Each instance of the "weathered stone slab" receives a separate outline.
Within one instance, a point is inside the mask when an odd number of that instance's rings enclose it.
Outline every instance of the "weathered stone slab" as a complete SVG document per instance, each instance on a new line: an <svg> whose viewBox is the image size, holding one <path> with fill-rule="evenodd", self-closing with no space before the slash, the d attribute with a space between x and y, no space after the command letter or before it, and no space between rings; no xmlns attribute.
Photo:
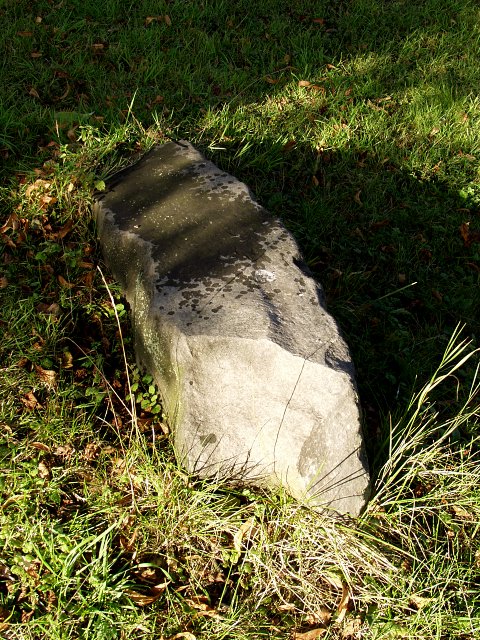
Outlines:
<svg viewBox="0 0 480 640"><path fill-rule="evenodd" d="M296 498L310 498L313 505L328 505L341 512L358 514L368 499L369 479L364 454L353 367L347 348L332 317L324 309L321 289L304 266L296 244L279 220L271 217L252 197L246 186L208 161L187 142L171 143L156 147L133 168L116 176L96 205L99 236L106 261L122 287L132 311L137 358L156 379L174 435L176 453L188 469L203 476L218 476L255 484L284 485Z"/></svg>

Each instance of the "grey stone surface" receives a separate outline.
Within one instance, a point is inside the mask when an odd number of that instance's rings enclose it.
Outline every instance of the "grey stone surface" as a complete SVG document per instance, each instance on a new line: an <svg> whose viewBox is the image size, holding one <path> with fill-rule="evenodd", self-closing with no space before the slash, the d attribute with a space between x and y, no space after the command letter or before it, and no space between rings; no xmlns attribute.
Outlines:
<svg viewBox="0 0 480 640"><path fill-rule="evenodd" d="M325 311L321 289L304 266L296 244L279 220L270 216L253 198L245 185L212 164L187 142L171 143L155 147L134 167L117 175L95 205L99 235L106 261L121 286L130 305L133 319L137 359L155 377L174 436L175 451L188 470L204 476L222 477L259 485L284 485L293 496L355 515L365 506L369 491L369 477L364 454L353 367L347 348L332 317Z"/></svg>

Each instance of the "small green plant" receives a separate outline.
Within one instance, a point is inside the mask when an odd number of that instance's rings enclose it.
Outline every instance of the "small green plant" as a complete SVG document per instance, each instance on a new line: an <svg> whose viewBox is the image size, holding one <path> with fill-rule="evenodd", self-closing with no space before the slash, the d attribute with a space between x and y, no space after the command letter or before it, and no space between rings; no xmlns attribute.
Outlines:
<svg viewBox="0 0 480 640"><path fill-rule="evenodd" d="M131 394L126 395L126 401L129 402L134 398L135 402L143 410L156 415L161 414L162 410L159 396L155 386L153 383L153 377L148 374L142 375L136 366L132 371L131 384Z"/></svg>

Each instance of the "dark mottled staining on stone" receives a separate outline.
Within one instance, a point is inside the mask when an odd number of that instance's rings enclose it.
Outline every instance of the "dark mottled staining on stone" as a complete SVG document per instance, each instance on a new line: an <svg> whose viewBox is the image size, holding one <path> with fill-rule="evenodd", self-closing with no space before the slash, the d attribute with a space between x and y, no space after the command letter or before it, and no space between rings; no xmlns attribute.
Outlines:
<svg viewBox="0 0 480 640"><path fill-rule="evenodd" d="M217 313L219 311L223 308L223 305L220 305L216 307L211 310L213 313Z"/></svg>

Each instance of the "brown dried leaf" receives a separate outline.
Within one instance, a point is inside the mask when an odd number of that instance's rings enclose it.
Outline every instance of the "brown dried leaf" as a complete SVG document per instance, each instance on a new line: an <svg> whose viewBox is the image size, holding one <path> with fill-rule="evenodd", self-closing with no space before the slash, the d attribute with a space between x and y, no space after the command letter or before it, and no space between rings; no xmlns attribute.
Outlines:
<svg viewBox="0 0 480 640"><path fill-rule="evenodd" d="M0 289L3 289L7 287L9 283L8 284L8 280L6 277L2 276L1 278L0 276Z"/></svg>
<svg viewBox="0 0 480 640"><path fill-rule="evenodd" d="M105 47L106 46L102 43L95 43L91 45L91 49L92 48L94 52L98 52L103 50Z"/></svg>
<svg viewBox="0 0 480 640"><path fill-rule="evenodd" d="M282 150L282 152L287 152L293 149L296 145L296 141L295 140L291 140L289 141L283 145Z"/></svg>
<svg viewBox="0 0 480 640"><path fill-rule="evenodd" d="M35 441L35 442L30 443L30 447L31 446L39 450L43 451L47 453L50 453L50 447L49 447L45 444L44 443Z"/></svg>
<svg viewBox="0 0 480 640"><path fill-rule="evenodd" d="M360 196L362 192L363 191L359 190L355 193L354 197L354 201L361 206L363 206L363 204L360 198Z"/></svg>
<svg viewBox="0 0 480 640"><path fill-rule="evenodd" d="M51 182L40 178L33 183L28 186L25 192L26 197L30 197L34 191L39 190L46 190L50 188L51 184Z"/></svg>
<svg viewBox="0 0 480 640"><path fill-rule="evenodd" d="M49 206L54 204L57 202L57 198L46 194L44 194L39 198L40 207L45 211L47 210Z"/></svg>
<svg viewBox="0 0 480 640"><path fill-rule="evenodd" d="M75 450L72 445L68 444L64 444L66 445L60 445L56 447L54 451L54 455L59 457L65 460L69 460L72 456L74 454Z"/></svg>
<svg viewBox="0 0 480 640"><path fill-rule="evenodd" d="M452 505L452 509L456 517L469 521L473 521L474 519L474 515L462 507L456 505Z"/></svg>
<svg viewBox="0 0 480 640"><path fill-rule="evenodd" d="M409 605L419 611L420 610L424 608L434 600L431 598L427 598L414 594L409 597Z"/></svg>
<svg viewBox="0 0 480 640"><path fill-rule="evenodd" d="M327 633L327 630L324 628L317 628L301 633L296 631L293 635L293 640L315 640L321 637Z"/></svg>
<svg viewBox="0 0 480 640"><path fill-rule="evenodd" d="M151 23L155 22L157 23L164 22L169 26L171 25L171 21L169 17L161 15L156 15L158 16L148 16L145 20L145 26L149 26ZM168 22L167 20L168 17Z"/></svg>
<svg viewBox="0 0 480 640"><path fill-rule="evenodd" d="M120 536L120 545L124 550L128 552L132 552L134 548L135 543L138 536L138 526L134 531L132 535L128 538L122 534ZM105 449L104 451L103 453L105 453Z"/></svg>
<svg viewBox="0 0 480 640"><path fill-rule="evenodd" d="M311 83L309 81L305 80L301 80L298 82L298 86L301 87L309 87Z"/></svg>
<svg viewBox="0 0 480 640"><path fill-rule="evenodd" d="M42 368L42 367L38 365L34 365L35 370L39 380L49 387L55 387L57 380L57 373L52 370L46 370Z"/></svg>
<svg viewBox="0 0 480 640"><path fill-rule="evenodd" d="M35 88L31 87L28 93L30 95L35 98L39 99L40 97L38 93Z"/></svg>
<svg viewBox="0 0 480 640"><path fill-rule="evenodd" d="M39 303L36 307L37 311L41 313L49 315L58 316L60 312L60 308L58 304L56 303L52 303L49 305L45 303Z"/></svg>
<svg viewBox="0 0 480 640"><path fill-rule="evenodd" d="M11 213L2 227L0 227L0 233L4 233L9 230L13 230L14 231L18 230L20 226L20 222L16 213Z"/></svg>
<svg viewBox="0 0 480 640"><path fill-rule="evenodd" d="M81 278L82 282L84 283L86 287L90 289L92 287L95 271L91 270Z"/></svg>
<svg viewBox="0 0 480 640"><path fill-rule="evenodd" d="M32 57L30 58L36 59L40 58L44 55L40 52L39 52L33 51L35 52L31 52L30 56Z"/></svg>
<svg viewBox="0 0 480 640"><path fill-rule="evenodd" d="M321 606L318 610L312 613L308 616L306 620L308 624L312 625L319 624L326 626L331 622L332 615L330 611L327 607Z"/></svg>
<svg viewBox="0 0 480 640"><path fill-rule="evenodd" d="M40 461L38 465L38 474L41 479L49 480L51 477L51 471L43 461Z"/></svg>
<svg viewBox="0 0 480 640"><path fill-rule="evenodd" d="M17 34L18 36L23 37L31 37L33 36L33 32L31 31L18 31Z"/></svg>
<svg viewBox="0 0 480 640"><path fill-rule="evenodd" d="M337 619L337 623L340 623L344 618L349 608L352 599L349 587L346 583L342 583L342 596L339 604L337 608L338 615Z"/></svg>
<svg viewBox="0 0 480 640"><path fill-rule="evenodd" d="M149 593L144 593L129 589L125 590L124 592L136 605L141 606L146 606L154 602L159 599L166 589L171 582L166 582L161 584L156 585L151 588Z"/></svg>
<svg viewBox="0 0 480 640"><path fill-rule="evenodd" d="M269 76L266 76L265 79L266 82L273 85L278 83L280 81L277 79L275 79Z"/></svg>
<svg viewBox="0 0 480 640"><path fill-rule="evenodd" d="M30 391L20 398L20 401L24 404L27 409L27 410L31 411L37 408L41 410L42 406L36 398L32 391Z"/></svg>
<svg viewBox="0 0 480 640"><path fill-rule="evenodd" d="M167 15L165 15L164 18L164 20L167 26L171 26L171 20L169 16Z"/></svg>
<svg viewBox="0 0 480 640"><path fill-rule="evenodd" d="M71 219L67 221L67 222L59 231L54 234L54 238L61 239L65 238L68 233L72 230L73 226L73 219ZM72 184L72 188L73 190L73 186Z"/></svg>
<svg viewBox="0 0 480 640"><path fill-rule="evenodd" d="M71 353L65 350L62 354L61 359L61 363L63 368L67 369L71 369L73 366L73 357Z"/></svg>
<svg viewBox="0 0 480 640"><path fill-rule="evenodd" d="M101 447L96 443L91 442L86 445L83 455L83 458L88 461L92 461L96 459L99 455L101 451Z"/></svg>
<svg viewBox="0 0 480 640"><path fill-rule="evenodd" d="M254 526L255 522L255 518L251 517L241 525L235 534L233 540L234 548L239 554L242 550L242 542L244 537L247 533L249 534Z"/></svg>
<svg viewBox="0 0 480 640"><path fill-rule="evenodd" d="M74 287L76 285L67 281L62 275L58 275L57 277L59 282L62 287L70 289Z"/></svg>

